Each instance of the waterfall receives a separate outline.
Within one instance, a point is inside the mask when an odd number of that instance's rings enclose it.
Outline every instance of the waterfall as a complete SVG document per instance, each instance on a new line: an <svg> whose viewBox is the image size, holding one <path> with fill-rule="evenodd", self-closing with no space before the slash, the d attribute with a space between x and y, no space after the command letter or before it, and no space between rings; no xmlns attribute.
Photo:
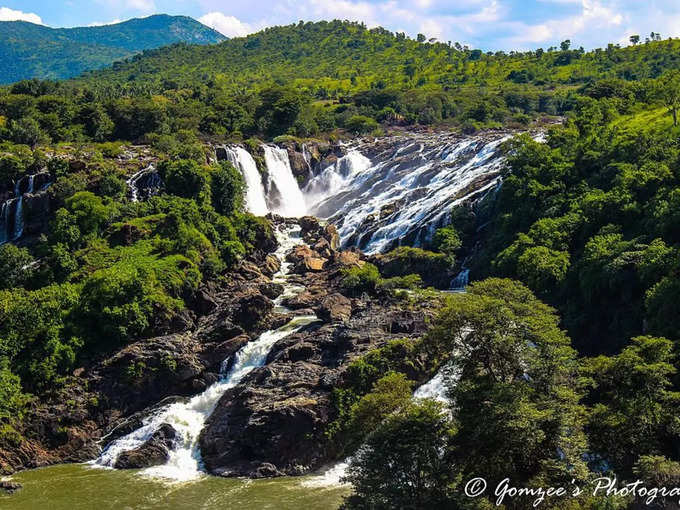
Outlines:
<svg viewBox="0 0 680 510"><path fill-rule="evenodd" d="M308 205L312 210L319 203L329 197L334 195L344 188L355 176L368 169L371 165L370 160L356 150L352 150L347 154L325 169L318 175L311 180L303 190Z"/></svg>
<svg viewBox="0 0 680 510"><path fill-rule="evenodd" d="M163 183L153 164L149 164L148 166L140 170L131 176L126 182L130 191L130 198L131 202L135 202L139 201L141 193L142 198L149 198L158 192Z"/></svg>
<svg viewBox="0 0 680 510"><path fill-rule="evenodd" d="M482 194L496 185L505 161L499 149L501 143L510 135L492 134L464 138L449 134L418 135L416 140L408 137L394 137L380 140L376 143L360 142L355 144L344 157L312 179L304 189L311 213L337 224L343 247L358 246L369 254L382 252L401 244L418 244L418 239L426 244L434 230L445 223L453 206Z"/></svg>
<svg viewBox="0 0 680 510"><path fill-rule="evenodd" d="M241 172L247 185L246 196L246 207L248 211L257 216L265 216L269 211L266 202L264 189L262 181L261 175L253 158L249 152L241 147L236 146L225 148L227 158L232 165Z"/></svg>
<svg viewBox="0 0 680 510"><path fill-rule="evenodd" d="M270 202L274 204L271 208L273 212L286 217L299 217L304 216L307 212L305 199L293 174L290 164L288 153L285 149L268 145L264 146L265 158L269 176ZM274 196L273 188L277 189L278 197Z"/></svg>
<svg viewBox="0 0 680 510"><path fill-rule="evenodd" d="M91 465L113 468L119 455L123 452L137 448L144 444L163 423L170 424L178 433L178 442L175 448L169 452L169 460L165 465L147 468L141 472L145 475L175 480L190 480L201 476L201 463L198 439L207 418L211 415L220 399L228 389L235 387L253 370L264 365L269 352L276 342L297 331L304 326L318 319L314 316L300 316L294 318L282 327L264 332L259 338L246 344L234 356L234 360L228 372L223 370L219 381L186 402L172 404L160 410L156 414L145 419L143 426L129 434L112 442ZM295 232L289 231L277 232L280 244L275 256L282 260L281 268L275 276L275 281L288 285L286 277L291 264L283 261L286 252L300 242L299 231ZM280 308L282 297L274 301ZM226 361L221 364L224 370L229 365Z"/></svg>
<svg viewBox="0 0 680 510"><path fill-rule="evenodd" d="M10 223L10 207L11 199L2 203L0 210L0 245L4 244L8 241L11 234Z"/></svg>
<svg viewBox="0 0 680 510"><path fill-rule="evenodd" d="M462 269L458 274L451 282L450 289L456 291L464 291L467 286L469 282L469 273L470 273L469 269Z"/></svg>
<svg viewBox="0 0 680 510"><path fill-rule="evenodd" d="M10 241L15 241L21 238L24 232L25 222L23 207L23 198L25 194L30 194L34 192L35 175L28 175L17 180L14 189L14 197L5 201L0 208L0 245ZM26 190L22 193L22 181L27 180Z"/></svg>

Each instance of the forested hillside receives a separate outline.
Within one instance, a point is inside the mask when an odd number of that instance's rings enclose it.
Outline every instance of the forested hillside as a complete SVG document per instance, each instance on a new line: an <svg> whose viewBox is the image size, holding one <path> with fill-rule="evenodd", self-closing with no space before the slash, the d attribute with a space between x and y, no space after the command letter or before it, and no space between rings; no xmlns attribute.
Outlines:
<svg viewBox="0 0 680 510"><path fill-rule="evenodd" d="M100 450L86 448L125 418L173 394L194 395L220 381L238 349L273 331L275 338L252 377L223 395L199 436L210 472L234 476L303 474L308 467L352 457L347 475L355 488L344 508L492 508L496 499L488 493L474 501L462 494L466 480L483 475L491 488L508 476L516 487L586 486L601 475L667 486L680 485L680 391L678 347L680 327L680 41L652 39L646 43L584 52L565 40L560 47L521 53L489 53L338 21L276 27L211 46L176 45L150 51L67 82L25 80L0 89L0 192L15 207L27 188L44 198L25 216L38 226L0 248L0 469L96 457ZM396 164L397 186L412 186L414 203L450 174L468 178L492 152L482 194L463 185L455 191L468 199L442 214L428 236L392 239L394 250L365 257L358 249L342 250L337 229L308 217L298 220L254 216L246 210L247 191L270 192L277 172L288 171L274 203L305 199L299 185L335 167L341 180L350 175L371 176L358 201L370 203L376 172L367 156L349 153L345 141L359 134L367 154L410 155ZM548 498L542 508L634 509L642 502L631 495L609 498L586 491L573 498ZM283 266L276 258L274 228L299 228L300 245L283 254L295 274L296 291L284 296L284 284L271 278ZM444 293L424 286L458 275L473 280L464 293ZM371 211L369 224L397 216L409 203L385 201ZM276 338L291 317L314 312L317 324ZM438 401L413 399L414 388L438 380ZM504 501L507 510L529 509L534 498L518 497ZM417 133L429 136L427 151Z"/></svg>
<svg viewBox="0 0 680 510"><path fill-rule="evenodd" d="M119 23L101 26L56 29L21 21L0 21L0 83L10 83L29 78L50 79L60 79L74 77L87 70L99 69L115 61L145 50L182 42L190 44L211 44L225 40L221 34L188 17L157 15L141 19L134 19Z"/></svg>

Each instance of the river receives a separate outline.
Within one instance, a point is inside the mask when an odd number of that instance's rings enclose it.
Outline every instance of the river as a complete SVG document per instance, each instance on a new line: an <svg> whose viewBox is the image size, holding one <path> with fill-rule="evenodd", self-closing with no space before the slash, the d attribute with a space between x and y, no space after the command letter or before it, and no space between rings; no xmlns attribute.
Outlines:
<svg viewBox="0 0 680 510"><path fill-rule="evenodd" d="M304 484L313 477L289 477L270 479L252 480L203 476L193 481L173 483L139 475L139 471L128 471L98 468L80 464L56 466L22 472L13 476L12 480L22 484L23 488L10 496L0 492L0 509L5 510L179 510L278 509L332 510L338 508L343 498L350 490L345 486L311 486Z"/></svg>

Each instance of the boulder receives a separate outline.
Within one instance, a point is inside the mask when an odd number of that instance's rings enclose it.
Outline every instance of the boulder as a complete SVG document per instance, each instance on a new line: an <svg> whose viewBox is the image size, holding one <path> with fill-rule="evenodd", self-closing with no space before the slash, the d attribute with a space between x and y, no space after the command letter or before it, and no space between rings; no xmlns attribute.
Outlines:
<svg viewBox="0 0 680 510"><path fill-rule="evenodd" d="M333 254L332 263L336 264L343 267L362 267L365 263L361 258L360 253L352 251L346 250L347 251L336 252Z"/></svg>
<svg viewBox="0 0 680 510"><path fill-rule="evenodd" d="M279 297L284 292L284 288L282 284L272 282L270 283L264 283L259 286L259 289L261 293L271 299L275 299Z"/></svg>
<svg viewBox="0 0 680 510"><path fill-rule="evenodd" d="M114 467L117 469L138 469L165 464L169 458L169 451L173 449L177 433L171 425L164 423L160 427L144 444L137 448L121 453L116 460Z"/></svg>
<svg viewBox="0 0 680 510"><path fill-rule="evenodd" d="M328 260L326 258L318 257L305 257L302 262L303 263L296 268L298 269L306 271L318 272L323 271L324 266Z"/></svg>
<svg viewBox="0 0 680 510"><path fill-rule="evenodd" d="M301 228L301 233L303 237L307 234L311 232L317 232L320 228L319 220L315 217L311 216L304 216L299 219L299 224Z"/></svg>
<svg viewBox="0 0 680 510"><path fill-rule="evenodd" d="M327 240L332 250L338 250L340 242L340 237L336 227L332 224L328 224L324 227L323 234L323 238Z"/></svg>
<svg viewBox="0 0 680 510"><path fill-rule="evenodd" d="M267 276L272 277L279 271L281 267L281 263L279 259L275 256L270 254L265 257L263 264L261 267L261 272Z"/></svg>
<svg viewBox="0 0 680 510"><path fill-rule="evenodd" d="M248 328L253 326L259 322L273 309L274 305L272 301L264 295L258 293L245 297L240 301L237 309L234 314L234 317L237 322L245 328Z"/></svg>
<svg viewBox="0 0 680 510"><path fill-rule="evenodd" d="M352 307L351 300L339 293L333 293L323 298L320 305L314 310L318 317L326 322L342 322L347 321L351 317Z"/></svg>

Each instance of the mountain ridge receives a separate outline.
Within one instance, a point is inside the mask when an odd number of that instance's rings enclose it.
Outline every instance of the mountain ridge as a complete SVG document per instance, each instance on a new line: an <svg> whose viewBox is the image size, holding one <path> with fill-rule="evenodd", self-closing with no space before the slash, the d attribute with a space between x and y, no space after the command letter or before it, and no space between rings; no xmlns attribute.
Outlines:
<svg viewBox="0 0 680 510"><path fill-rule="evenodd" d="M142 51L181 42L193 44L213 44L226 40L225 36L189 17L160 14L142 18L135 18L115 24L88 27L54 28L23 21L10 21L0 22L0 83L11 83L29 78L50 79L63 79L75 77L86 71L100 69L118 60L130 57Z"/></svg>

